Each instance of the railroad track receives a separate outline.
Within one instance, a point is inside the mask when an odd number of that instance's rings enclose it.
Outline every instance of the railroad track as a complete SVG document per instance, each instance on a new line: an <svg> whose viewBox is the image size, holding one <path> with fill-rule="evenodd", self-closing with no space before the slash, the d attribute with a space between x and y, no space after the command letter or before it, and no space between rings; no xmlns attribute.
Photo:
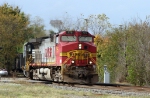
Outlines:
<svg viewBox="0 0 150 98"><path fill-rule="evenodd" d="M147 87L135 86L123 84L113 84L101 83L97 83L92 85L86 84L81 84L67 83L55 83L53 82L51 83L59 86L64 86L65 85L74 87L85 88L100 89L114 90L119 91L119 90L121 91L125 91L140 92L145 92L150 94L150 87Z"/></svg>
<svg viewBox="0 0 150 98"><path fill-rule="evenodd" d="M138 87L134 86L120 85L121 86L109 85L110 86L106 85L106 87L103 83L103 85L96 85L98 84L90 86L89 85L73 84L75 85L61 84L53 83L50 85L48 85L59 89L71 90L82 91L87 92L91 92L95 94L110 94L122 96L143 96L147 98L149 98L150 96L150 88L148 87ZM117 83L116 85L118 85Z"/></svg>
<svg viewBox="0 0 150 98"><path fill-rule="evenodd" d="M32 80L25 78L14 78L8 77L10 78L6 77L4 78L2 77L0 81L1 82L13 82L15 83L17 81L23 81L33 83L40 83L48 85L55 88L69 90L74 90L78 91L91 92L97 94L110 94L124 96L149 96L150 98L150 87L146 87L134 86L119 84L111 84L99 83L91 85L81 84L65 83L60 83L48 81L42 81Z"/></svg>

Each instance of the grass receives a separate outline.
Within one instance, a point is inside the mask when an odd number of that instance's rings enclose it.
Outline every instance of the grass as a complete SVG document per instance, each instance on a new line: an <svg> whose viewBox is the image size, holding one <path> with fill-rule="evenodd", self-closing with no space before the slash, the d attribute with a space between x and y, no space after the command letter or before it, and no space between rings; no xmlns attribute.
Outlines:
<svg viewBox="0 0 150 98"><path fill-rule="evenodd" d="M43 84L36 83L32 84L34 83L20 82L16 82L18 83L0 83L0 98L137 98L135 97L123 97L115 96L105 95L97 94L93 94L90 92L76 91L60 90L62 89L53 88L47 85Z"/></svg>
<svg viewBox="0 0 150 98"><path fill-rule="evenodd" d="M54 88L51 87L47 85L43 84L36 83L32 84L33 83L18 82L17 84L15 83L0 83L0 98L70 98L75 95L78 97L76 98L83 96L92 96L92 93L86 93L79 91L81 92L69 91L65 90L61 90Z"/></svg>

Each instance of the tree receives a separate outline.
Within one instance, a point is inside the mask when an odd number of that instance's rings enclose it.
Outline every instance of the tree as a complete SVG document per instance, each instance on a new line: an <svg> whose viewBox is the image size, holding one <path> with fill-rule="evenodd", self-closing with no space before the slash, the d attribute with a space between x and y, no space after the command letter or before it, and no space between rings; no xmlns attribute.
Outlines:
<svg viewBox="0 0 150 98"><path fill-rule="evenodd" d="M111 25L108 20L109 18L104 14L99 14L97 15L91 15L87 18L86 22L86 26L92 31L94 35L98 34L102 34L101 35L106 33L107 30L111 28Z"/></svg>
<svg viewBox="0 0 150 98"><path fill-rule="evenodd" d="M97 70L99 75L99 79L101 79L98 81L102 82L103 78L104 69L103 71L104 67L103 69L104 65L108 65L108 63L107 61L106 63L104 58L106 58L106 51L108 50L109 38L107 37L103 37L102 35L98 34L95 36L94 42L97 47Z"/></svg>
<svg viewBox="0 0 150 98"><path fill-rule="evenodd" d="M28 27L29 23L29 17L22 12L21 11L18 6L14 7L7 4L2 4L4 5L0 6L0 43L1 41L0 46L3 48L0 51L0 66L8 69L8 72L12 66L10 65L14 65L14 57L16 56L17 52L17 47L21 45L24 41L28 39L30 37L27 35L31 35L32 33L30 28Z"/></svg>
<svg viewBox="0 0 150 98"><path fill-rule="evenodd" d="M150 26L149 21L150 18L145 18L147 19L143 21L141 20L134 20L128 24L128 37L127 42L128 40L127 50L127 54L128 72L127 80L131 83L137 85L149 85L150 81L149 75L150 73L150 63L149 61L150 57L149 50L150 52L149 48L150 36Z"/></svg>
<svg viewBox="0 0 150 98"><path fill-rule="evenodd" d="M150 61L149 63L150 55L150 46L149 48L150 42L150 29L149 20L150 18L145 18L147 19L143 21L141 20L136 20L136 19L131 22L127 23L122 25L122 28L118 27L119 28L115 28L110 31L107 36L109 39L109 43L108 43L106 48L100 48L101 50L100 54L102 54L101 58L100 58L98 63L101 67L104 63L108 65L108 68L111 74L111 80L119 82L122 82L127 81L135 85L148 85L150 84L150 80L149 76L150 72Z"/></svg>
<svg viewBox="0 0 150 98"><path fill-rule="evenodd" d="M30 27L31 28L33 32L33 36L31 37L35 38L38 37L36 38L46 36L45 30L46 31L44 28L44 24L42 19L41 18L37 16L37 18L36 16L32 22L31 20Z"/></svg>
<svg viewBox="0 0 150 98"><path fill-rule="evenodd" d="M51 26L52 26L58 30L58 31L65 30L76 30L87 31L91 31L91 33L95 34L93 35L99 34L103 34L112 27L111 26L111 25L108 20L109 19L105 14L91 15L87 18L84 18L84 16L82 13L81 15L79 18L75 19L70 17L72 16L66 15L62 19L58 19L52 20L50 22Z"/></svg>

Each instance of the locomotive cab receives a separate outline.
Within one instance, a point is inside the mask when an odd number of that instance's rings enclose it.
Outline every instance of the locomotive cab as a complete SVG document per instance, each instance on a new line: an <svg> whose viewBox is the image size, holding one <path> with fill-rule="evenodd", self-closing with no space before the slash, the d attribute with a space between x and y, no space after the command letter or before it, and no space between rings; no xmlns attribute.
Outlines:
<svg viewBox="0 0 150 98"><path fill-rule="evenodd" d="M63 74L62 72L64 78L66 77L65 81L67 82L67 80L70 81L74 82L77 81L77 82L94 83L97 81L98 81L98 76L96 72L96 47L93 42L94 40L94 36L89 33L85 31L65 31L67 32L63 32L59 33L59 38L60 42L58 46L59 48L59 49L56 54L59 57L57 61L58 65L60 65L62 66ZM75 79L72 79L73 78ZM68 80L69 79L71 80Z"/></svg>

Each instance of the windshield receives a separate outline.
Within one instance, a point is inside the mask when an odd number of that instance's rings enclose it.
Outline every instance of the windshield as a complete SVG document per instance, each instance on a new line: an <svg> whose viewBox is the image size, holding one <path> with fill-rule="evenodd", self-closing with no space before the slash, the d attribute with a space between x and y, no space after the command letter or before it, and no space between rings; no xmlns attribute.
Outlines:
<svg viewBox="0 0 150 98"><path fill-rule="evenodd" d="M76 41L77 37L76 39L76 36L62 36L61 39L61 41Z"/></svg>
<svg viewBox="0 0 150 98"><path fill-rule="evenodd" d="M79 36L79 41L82 42L82 41L87 42L92 42L92 37L84 36Z"/></svg>

